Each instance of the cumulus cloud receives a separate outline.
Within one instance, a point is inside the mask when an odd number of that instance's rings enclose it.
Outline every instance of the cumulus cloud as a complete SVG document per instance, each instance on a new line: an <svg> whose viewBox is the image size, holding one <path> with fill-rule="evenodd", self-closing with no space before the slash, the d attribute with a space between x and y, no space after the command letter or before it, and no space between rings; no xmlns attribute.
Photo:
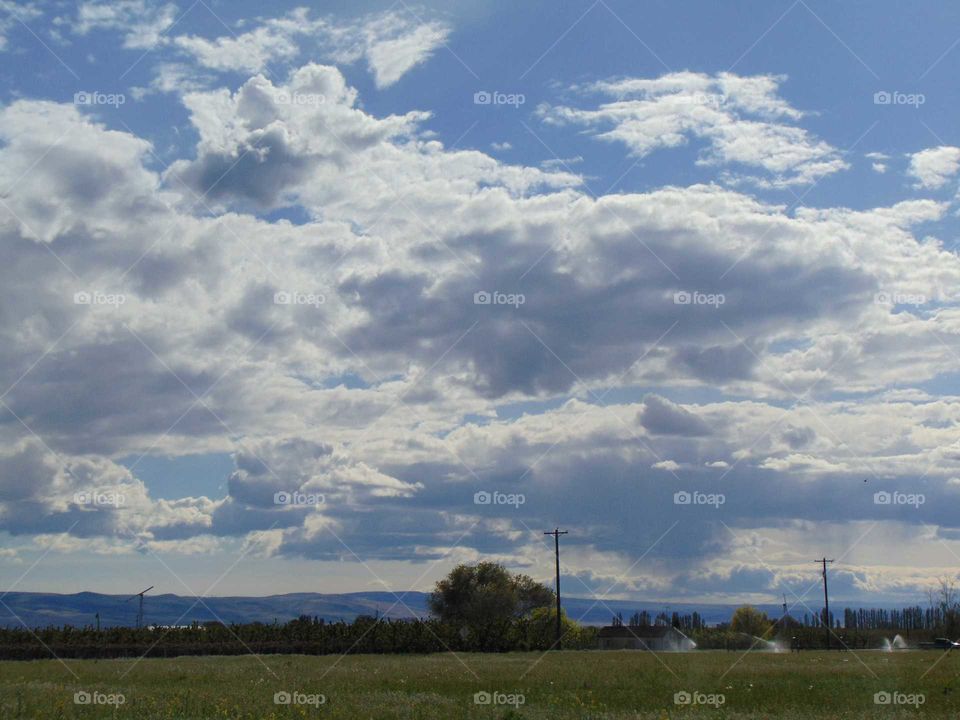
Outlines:
<svg viewBox="0 0 960 720"><path fill-rule="evenodd" d="M394 84L412 68L426 61L439 46L443 45L450 31L448 26L436 21L423 23L397 12L392 12L385 15L368 19L360 28L364 41L364 55L378 87L383 88Z"/></svg>
<svg viewBox="0 0 960 720"><path fill-rule="evenodd" d="M909 175L917 180L916 187L926 189L938 189L944 186L960 169L960 148L949 146L941 146L934 148L930 148L910 155Z"/></svg>
<svg viewBox="0 0 960 720"><path fill-rule="evenodd" d="M743 77L723 73L713 76L700 73L679 72L652 79L633 78L600 82L577 89L585 93L596 93L616 99L601 104L595 109L542 105L537 112L549 124L584 126L600 140L625 144L636 157L643 157L657 150L685 145L693 138L704 141L706 146L698 161L702 165L760 168L767 171L766 175L749 178L755 183L777 187L809 183L849 167L838 150L794 124L804 115L778 96L782 76Z"/></svg>
<svg viewBox="0 0 960 720"><path fill-rule="evenodd" d="M178 16L177 7L173 3L159 4L149 3L144 0L120 0L107 2L94 1L82 2L78 7L76 21L72 28L78 35L85 35L93 30L118 30L124 34L124 47L132 49L149 49L167 41L165 34L173 25Z"/></svg>
<svg viewBox="0 0 960 720"><path fill-rule="evenodd" d="M219 71L262 72L271 64L289 62L299 56L304 45L316 47L322 57L346 64L365 60L378 88L390 87L413 68L425 62L446 39L450 32L450 27L439 21L421 21L409 11L391 11L366 16L352 23L336 22L326 18L311 18L307 8L299 8L284 16L265 20L252 30L211 39L194 35L180 35L173 39L173 44L206 68Z"/></svg>
<svg viewBox="0 0 960 720"><path fill-rule="evenodd" d="M711 431L707 423L689 411L657 395L649 395L644 402L644 408L639 417L640 422L647 431L655 435L668 435L691 436L709 435Z"/></svg>
<svg viewBox="0 0 960 720"><path fill-rule="evenodd" d="M138 550L201 552L235 536L265 555L400 561L440 558L455 543L464 557L496 557L536 569L544 552L523 528L557 522L582 527L569 556L587 585L616 576L675 522L679 528L630 587L668 592L678 582L704 594L724 584L800 582L798 574L763 575L753 550L765 559L803 548L803 536L849 544L847 520L901 527L898 540L920 542L922 524L955 530L958 402L907 388L954 371L960 322L955 300L940 291L960 282L960 262L922 227L944 216L947 205L923 199L872 208L809 208L792 212L740 189L708 184L590 197L572 173L503 163L478 150L452 150L421 131L428 114L416 108L394 115L369 113L337 68L309 63L278 81L259 74L231 86L183 96L197 143L162 173L150 168L150 142L66 104L22 99L0 109L0 175L10 192L0 207L0 237L7 252L0 270L0 525L7 532L55 539L64 548L123 541ZM718 126L751 117L778 127L802 116L778 95L779 79L681 75L622 87L628 103L654 103L683 141L693 130L725 149ZM235 458L225 497L155 498L119 457L215 452ZM717 86L728 99L701 126L677 93ZM928 495L924 511L874 504L873 493L910 487ZM131 502L119 507L80 505L73 495L105 487L121 487ZM679 490L724 493L724 509L673 503ZM812 172L809 160L779 165L757 159L783 183ZM893 587L865 558L848 585ZM523 494L516 508L474 502L479 490ZM276 494L296 492L323 497L322 504L277 503ZM269 219L273 210L302 210L302 220Z"/></svg>

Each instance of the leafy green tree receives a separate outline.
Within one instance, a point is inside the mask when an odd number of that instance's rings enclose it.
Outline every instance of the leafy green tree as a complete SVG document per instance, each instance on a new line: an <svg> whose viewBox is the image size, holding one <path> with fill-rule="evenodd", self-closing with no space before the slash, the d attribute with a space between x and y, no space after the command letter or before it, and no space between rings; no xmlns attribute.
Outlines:
<svg viewBox="0 0 960 720"><path fill-rule="evenodd" d="M750 605L744 605L736 609L731 620L730 626L733 631L739 632L758 637L766 637L770 632L772 628L772 624L766 614Z"/></svg>
<svg viewBox="0 0 960 720"><path fill-rule="evenodd" d="M453 569L445 579L438 581L427 602L432 613L442 621L459 627L462 633L472 640L471 644L482 650L493 650L505 645L512 624L517 620L528 616L537 608L549 607L554 601L554 593L548 588L525 575L513 575L500 563L482 562L474 566L462 564Z"/></svg>

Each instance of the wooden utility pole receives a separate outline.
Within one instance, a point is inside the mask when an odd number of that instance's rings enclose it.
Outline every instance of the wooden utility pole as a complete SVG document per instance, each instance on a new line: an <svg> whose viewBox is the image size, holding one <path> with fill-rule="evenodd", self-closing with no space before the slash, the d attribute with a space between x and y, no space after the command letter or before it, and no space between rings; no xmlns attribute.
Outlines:
<svg viewBox="0 0 960 720"><path fill-rule="evenodd" d="M555 539L556 582L556 637L555 646L557 650L561 649L562 626L561 619L560 573L559 552L559 535L568 534L568 531L560 531L556 527L554 531L544 532L545 535L553 535Z"/></svg>
<svg viewBox="0 0 960 720"><path fill-rule="evenodd" d="M827 564L835 561L824 557L813 562L822 563L822 574L824 590L824 598L825 606L823 619L826 631L825 636L827 650L831 649L830 635L832 630L829 609L827 578Z"/></svg>

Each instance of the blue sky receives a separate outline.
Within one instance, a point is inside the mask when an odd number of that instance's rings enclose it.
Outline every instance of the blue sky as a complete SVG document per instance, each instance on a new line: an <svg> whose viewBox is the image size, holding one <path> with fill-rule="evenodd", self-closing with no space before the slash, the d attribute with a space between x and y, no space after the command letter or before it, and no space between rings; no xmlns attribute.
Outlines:
<svg viewBox="0 0 960 720"><path fill-rule="evenodd" d="M569 526L563 568L571 594L677 601L771 601L786 592L798 608L816 607L814 556L835 556L836 596L854 601L916 602L960 561L959 523L949 509L960 491L957 209L960 145L956 130L959 7L940 2L780 2L372 3L124 2L0 3L0 240L4 249L0 314L0 574L7 589L123 592L152 582L166 592L257 595L278 592L427 588L454 564L492 558L546 580L552 572L542 528Z"/></svg>

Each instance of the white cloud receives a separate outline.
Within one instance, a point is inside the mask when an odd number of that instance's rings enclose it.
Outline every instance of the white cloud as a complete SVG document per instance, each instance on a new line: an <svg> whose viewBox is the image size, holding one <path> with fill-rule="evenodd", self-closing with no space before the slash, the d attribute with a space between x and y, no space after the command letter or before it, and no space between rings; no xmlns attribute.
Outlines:
<svg viewBox="0 0 960 720"><path fill-rule="evenodd" d="M395 83L412 68L426 61L438 47L444 44L449 33L449 28L441 22L420 23L396 11L385 15L368 19L361 29L365 42L364 54L377 86L383 88Z"/></svg>
<svg viewBox="0 0 960 720"><path fill-rule="evenodd" d="M917 180L916 187L926 189L938 189L944 186L960 169L960 148L949 146L941 146L934 148L930 148L910 155L909 175Z"/></svg>
<svg viewBox="0 0 960 720"><path fill-rule="evenodd" d="M272 63L290 62L300 55L304 46L315 48L321 57L348 64L365 59L377 87L384 88L394 84L410 70L426 61L450 34L450 27L439 21L421 22L409 12L394 11L366 16L357 21L348 23L322 18L311 18L307 8L299 8L285 16L266 20L261 25L239 35L227 35L212 39L191 35L179 35L172 42L204 67L219 71L263 72Z"/></svg>
<svg viewBox="0 0 960 720"><path fill-rule="evenodd" d="M177 18L177 8L173 3L161 4L149 3L145 0L112 0L108 2L90 1L81 3L78 7L76 25L72 28L77 34L84 35L92 30L103 29L118 30L124 33L124 47L132 49L149 49L166 42L165 32L172 27Z"/></svg>
<svg viewBox="0 0 960 720"><path fill-rule="evenodd" d="M624 143L634 156L643 157L659 149L685 145L691 137L706 141L707 147L698 162L705 165L737 165L765 169L770 175L748 178L757 184L777 187L809 183L849 167L837 149L789 122L801 119L804 115L777 95L782 78L774 76L741 77L726 73L713 76L683 71L652 79L629 79L596 83L580 90L594 91L616 99L592 109L542 105L537 112L546 122L557 125L584 125L601 140Z"/></svg>
<svg viewBox="0 0 960 720"><path fill-rule="evenodd" d="M950 479L960 476L960 402L903 388L955 371L960 315L955 300L937 293L960 283L958 257L917 229L944 216L948 205L921 199L875 208L786 209L713 183L591 198L572 174L502 163L478 150L452 150L420 133L426 112L375 116L337 69L309 63L279 82L257 75L236 87L188 93L184 99L198 141L163 176L149 168L149 143L130 132L113 131L70 104L22 100L0 109L0 180L12 189L0 211L5 260L0 269L0 376L9 407L57 453L45 449L11 416L0 424L0 526L9 532L56 537L82 519L68 541L108 553L117 532L133 547L199 553L237 535L264 553L336 560L345 553L331 529L362 557L407 562L441 556L475 520L479 530L463 540L463 556L496 556L534 565L542 552L517 529L547 516L593 528L590 546L577 544L588 581L616 573L621 559L654 542L672 519L675 477L705 492L723 476L727 505L776 545L806 522L842 537L844 521L889 520L871 500L875 487L915 484L931 497L925 521L951 530ZM159 499L115 459L142 454L230 453L235 458L226 498ZM649 583L667 591L677 575L696 579L701 590L757 578L758 568L743 562L707 571L731 540L724 529L696 521L671 543ZM735 110L795 121L799 114L770 92L774 80L725 80ZM473 505L473 493L485 488L525 493L527 504L512 517ZM105 486L122 486L132 502L120 509L77 507L73 492ZM323 508L277 507L273 494L293 489L325 495ZM75 304L80 290L124 294L121 305ZM878 302L878 292L944 300L935 307ZM523 304L477 304L477 291L525 294ZM590 394L652 388L642 401L598 401ZM676 302L677 292L723 293L723 305ZM307 219L296 223L256 215L280 207L298 207ZM323 295L323 303L277 303L276 292ZM668 77L648 91L661 97L693 80ZM609 502L642 494L641 505ZM857 578L886 588L888 578ZM681 400L701 392L715 401Z"/></svg>

